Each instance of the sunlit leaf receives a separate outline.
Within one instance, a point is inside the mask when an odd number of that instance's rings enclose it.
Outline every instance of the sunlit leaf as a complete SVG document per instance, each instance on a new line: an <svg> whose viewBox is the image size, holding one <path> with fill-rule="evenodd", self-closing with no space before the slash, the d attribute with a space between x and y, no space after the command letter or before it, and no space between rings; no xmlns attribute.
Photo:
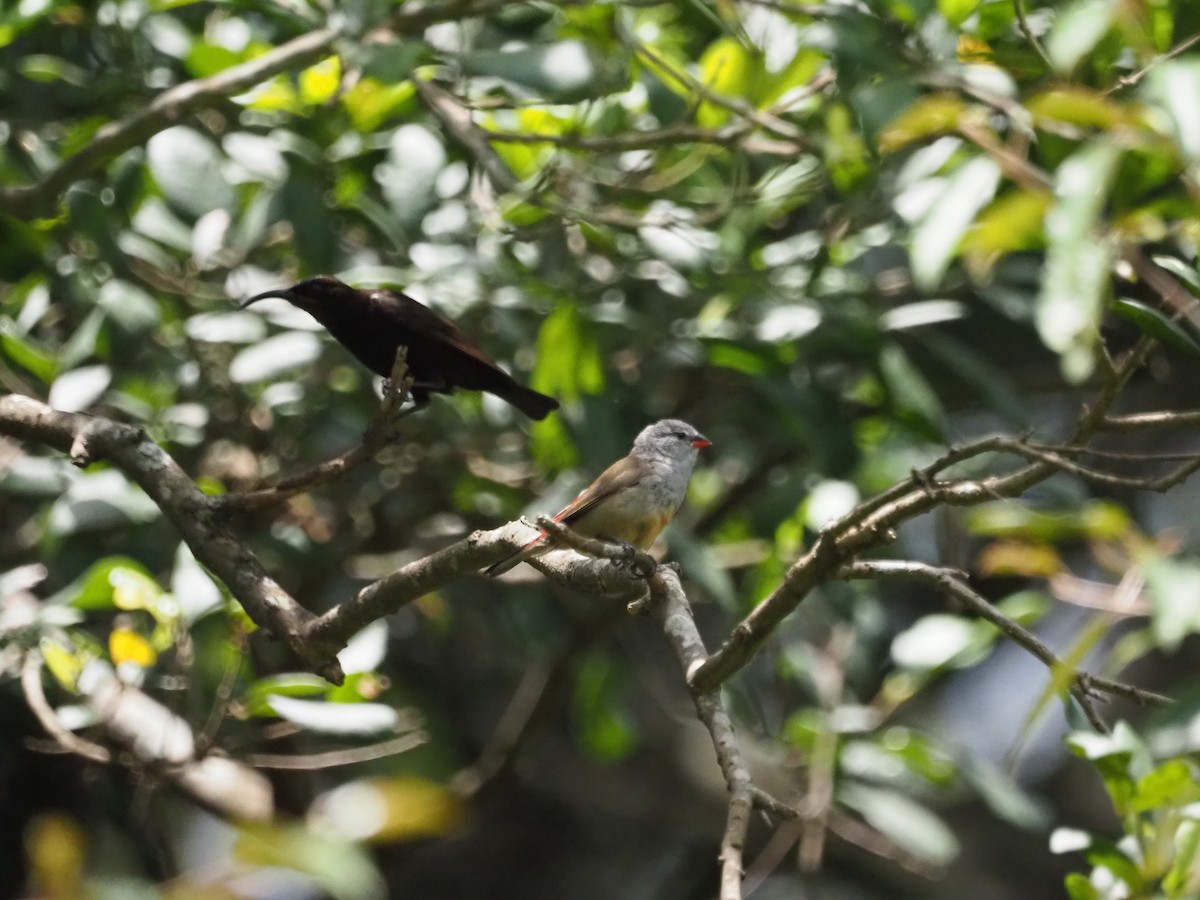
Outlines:
<svg viewBox="0 0 1200 900"><path fill-rule="evenodd" d="M377 668L384 659L387 651L388 631L386 620L378 620L365 628L352 637L338 654L338 660L347 675L362 672L370 672Z"/></svg>
<svg viewBox="0 0 1200 900"><path fill-rule="evenodd" d="M367 851L355 842L341 838L327 830L313 831L296 824L244 825L233 848L233 855L242 865L280 867L311 875L335 900L383 900L387 893L384 881Z"/></svg>
<svg viewBox="0 0 1200 900"><path fill-rule="evenodd" d="M86 661L77 654L74 649L56 640L45 638L40 643L39 648L47 667L51 673L61 685L69 690L74 691L79 676Z"/></svg>
<svg viewBox="0 0 1200 900"><path fill-rule="evenodd" d="M1138 812L1145 812L1165 807L1180 808L1200 801L1200 782L1197 771L1181 758L1166 761L1138 779L1134 795L1131 799L1130 808Z"/></svg>
<svg viewBox="0 0 1200 900"><path fill-rule="evenodd" d="M1045 42L1046 51L1053 65L1061 72L1068 72L1092 49L1109 30L1119 7L1118 0L1075 0L1059 13L1052 29Z"/></svg>
<svg viewBox="0 0 1200 900"><path fill-rule="evenodd" d="M1108 141L1099 140L1087 145L1059 166L1055 186L1056 202L1046 214L1046 234L1049 244L1036 318L1039 335L1048 348L1060 354L1064 374L1072 383L1081 381L1092 372L1099 319L1110 282L1110 271L1115 251L1110 241L1097 234L1097 222L1119 159L1119 148Z"/></svg>
<svg viewBox="0 0 1200 900"><path fill-rule="evenodd" d="M415 100L415 88L410 81L403 81L397 84L385 85L373 78L362 78L343 94L342 101L355 128L360 132L369 133L376 131L392 116L401 114Z"/></svg>
<svg viewBox="0 0 1200 900"><path fill-rule="evenodd" d="M1024 105L1034 116L1035 121L1043 125L1046 121L1063 122L1083 127L1112 128L1128 120L1129 114L1125 108L1104 94L1080 87L1073 86L1056 88L1033 96Z"/></svg>
<svg viewBox="0 0 1200 900"><path fill-rule="evenodd" d="M1187 635L1200 631L1200 566L1194 562L1157 557L1142 559L1142 565L1153 610L1152 627L1159 645L1168 651L1175 650Z"/></svg>
<svg viewBox="0 0 1200 900"><path fill-rule="evenodd" d="M999 165L989 157L979 156L963 164L947 178L939 196L913 230L911 253L914 282L923 289L930 290L937 286L958 250L960 241L974 220L976 215L993 197L1000 181L1001 173Z"/></svg>
<svg viewBox="0 0 1200 900"><path fill-rule="evenodd" d="M859 812L868 823L898 845L919 858L933 864L946 865L959 854L959 843L953 832L940 817L911 798L896 791L880 789L862 784L841 784L837 791L838 799Z"/></svg>
<svg viewBox="0 0 1200 900"><path fill-rule="evenodd" d="M1062 560L1054 548L1044 544L1034 544L1012 541L1004 541L990 544L981 552L977 561L977 568L981 575L992 577L1000 575L1020 575L1024 577L1049 577L1062 569Z"/></svg>
<svg viewBox="0 0 1200 900"><path fill-rule="evenodd" d="M1149 93L1169 114L1177 142L1186 157L1193 161L1200 159L1200 61L1191 60L1171 60L1155 68L1149 75Z"/></svg>
<svg viewBox="0 0 1200 900"><path fill-rule="evenodd" d="M125 628L114 628L109 636L109 655L114 665L119 666L127 663L143 668L147 668L153 665L157 659L157 654L148 640L134 630Z"/></svg>
<svg viewBox="0 0 1200 900"><path fill-rule="evenodd" d="M376 703L344 704L298 699L271 692L267 698L269 705L277 715L303 728L331 734L369 734L394 730L402 722L397 710L390 706Z"/></svg>
<svg viewBox="0 0 1200 900"><path fill-rule="evenodd" d="M1132 322L1145 334L1194 357L1200 357L1200 338L1158 309L1140 301L1129 298L1115 298L1110 305L1116 314Z"/></svg>
<svg viewBox="0 0 1200 900"><path fill-rule="evenodd" d="M995 640L994 628L958 616L943 614L936 614L923 617L907 629L896 636L891 645L892 658L899 665L918 670L933 670L948 666L965 667L976 664L989 653Z"/></svg>
<svg viewBox="0 0 1200 900"><path fill-rule="evenodd" d="M1008 503L991 503L978 506L970 510L967 519L969 529L974 533L998 537L1022 539L1035 542L1051 542L1086 537L1097 539L1112 539L1127 535L1132 524L1128 512L1116 504L1103 501L1090 501L1077 511L1048 512Z"/></svg>
<svg viewBox="0 0 1200 900"><path fill-rule="evenodd" d="M252 345L238 353L230 363L229 376L236 383L250 383L270 380L291 370L309 365L321 354L321 340L314 334L309 332L293 331L276 335Z"/></svg>
<svg viewBox="0 0 1200 900"><path fill-rule="evenodd" d="M64 412L76 412L84 410L91 406L102 397L112 381L112 371L106 364L82 367L62 374L54 381L49 392L48 401L51 406Z"/></svg>
<svg viewBox="0 0 1200 900"><path fill-rule="evenodd" d="M1043 225L1045 214L1053 199L1050 192L1019 190L1004 195L991 204L978 216L963 239L963 250L972 271L977 277L986 276L1000 256L1010 252L1038 247L1044 240Z"/></svg>
<svg viewBox="0 0 1200 900"><path fill-rule="evenodd" d="M310 823L356 841L391 842L443 836L456 831L465 819L466 809L457 794L444 785L410 776L355 781L340 786L316 799L309 814Z"/></svg>
<svg viewBox="0 0 1200 900"><path fill-rule="evenodd" d="M116 608L124 610L152 610L163 591L155 581L138 568L128 568L117 564L108 571L107 579L112 589L112 603Z"/></svg>
<svg viewBox="0 0 1200 900"><path fill-rule="evenodd" d="M967 113L968 107L956 94L933 94L921 99L903 111L878 134L878 142L881 153L892 153L910 144L935 135L956 131L963 116Z"/></svg>
<svg viewBox="0 0 1200 900"><path fill-rule="evenodd" d="M950 25L956 27L960 25L975 12L983 0L938 0L938 11L946 18Z"/></svg>
<svg viewBox="0 0 1200 900"><path fill-rule="evenodd" d="M332 56L325 60L300 72L298 79L300 99L307 104L324 104L335 95L339 87L342 73L340 59L336 56Z"/></svg>
<svg viewBox="0 0 1200 900"><path fill-rule="evenodd" d="M186 126L176 126L157 133L147 142L146 149L150 171L169 202L198 217L214 209L231 207L234 201L233 191L222 171L222 159L218 147L204 135Z"/></svg>
<svg viewBox="0 0 1200 900"><path fill-rule="evenodd" d="M716 94L725 97L751 99L762 72L761 58L750 51L742 42L730 36L722 36L709 45L701 56L699 62L701 81ZM728 121L733 112L725 106L706 100L700 103L696 115L697 122L704 127L717 127Z"/></svg>

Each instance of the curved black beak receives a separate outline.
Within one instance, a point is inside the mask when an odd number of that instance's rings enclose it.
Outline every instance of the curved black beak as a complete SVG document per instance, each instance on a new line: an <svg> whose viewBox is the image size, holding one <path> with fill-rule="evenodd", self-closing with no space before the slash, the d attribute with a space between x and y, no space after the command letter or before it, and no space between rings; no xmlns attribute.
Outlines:
<svg viewBox="0 0 1200 900"><path fill-rule="evenodd" d="M275 298L279 298L291 301L291 289L277 289L261 293L250 298L237 305L239 309L244 309L250 305L262 299Z"/></svg>

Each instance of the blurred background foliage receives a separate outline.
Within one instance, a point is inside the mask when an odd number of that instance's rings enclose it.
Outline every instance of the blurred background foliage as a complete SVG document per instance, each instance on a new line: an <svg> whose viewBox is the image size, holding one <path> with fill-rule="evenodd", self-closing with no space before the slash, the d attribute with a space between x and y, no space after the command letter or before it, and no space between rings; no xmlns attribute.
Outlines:
<svg viewBox="0 0 1200 900"><path fill-rule="evenodd" d="M815 529L957 441L1001 428L1062 436L1113 353L1147 333L1161 341L1122 401L1125 412L1192 405L1200 341L1122 262L1133 246L1195 290L1200 128L1200 6L1185 0L872 0L454 4L415 30L389 28L408 4L26 0L0 9L0 387L142 425L210 492L243 488L335 455L358 441L376 408L378 385L307 316L279 302L237 312L236 301L317 273L402 288L452 318L529 384L562 400L562 412L532 426L502 402L468 393L435 400L372 465L238 526L285 589L315 611L447 541L531 511L552 511L621 453L645 422L667 415L687 418L714 441L667 543L712 643L775 586ZM97 767L27 746L40 733L12 677L2 685L0 893L210 896L711 897L725 789L665 645L648 624L526 577L498 583L473 578L404 610L356 641L343 688L294 671L274 643L255 634L137 487L103 464L81 472L44 447L0 444L0 598L35 613L0 634L0 667L15 676L21 641L39 641L68 711L87 661L106 660L201 732L217 710L216 744L232 755L323 752L422 726L427 742L406 753L352 767L272 774L282 825L236 830L190 805L147 770ZM752 831L762 896L955 897L1031 898L1070 897L1196 897L1199 577L1193 485L1151 498L1057 476L1020 500L939 512L902 529L897 554L971 569L987 596L1070 658L1179 697L1162 713L1108 706L1131 723L1101 738L1058 698L1064 684L984 625L921 588L831 584L812 595L727 693L764 784L821 814L801 833ZM38 206L13 199L177 84L213 77L326 27L330 50L154 129ZM494 731L513 695L543 697L518 747L476 791ZM1135 449L1194 449L1189 433Z"/></svg>

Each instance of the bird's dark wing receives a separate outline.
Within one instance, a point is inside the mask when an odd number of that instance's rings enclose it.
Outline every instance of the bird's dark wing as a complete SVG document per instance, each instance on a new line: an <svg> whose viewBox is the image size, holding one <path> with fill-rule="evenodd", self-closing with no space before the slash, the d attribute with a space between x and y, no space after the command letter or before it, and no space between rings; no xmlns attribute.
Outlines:
<svg viewBox="0 0 1200 900"><path fill-rule="evenodd" d="M451 321L418 301L404 294L386 289L374 289L366 292L372 301L384 309L391 307L402 310L401 320L415 333L426 339L435 340L489 368L499 369L497 363L468 336Z"/></svg>

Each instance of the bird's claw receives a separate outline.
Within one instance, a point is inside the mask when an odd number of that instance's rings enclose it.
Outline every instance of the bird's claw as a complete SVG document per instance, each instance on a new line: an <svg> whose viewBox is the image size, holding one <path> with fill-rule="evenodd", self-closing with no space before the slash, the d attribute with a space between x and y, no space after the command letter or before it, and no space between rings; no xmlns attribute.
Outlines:
<svg viewBox="0 0 1200 900"><path fill-rule="evenodd" d="M614 542L619 546L619 556L615 558L619 565L628 570L634 577L643 578L650 578L657 569L657 564L654 559L628 542L619 540Z"/></svg>

